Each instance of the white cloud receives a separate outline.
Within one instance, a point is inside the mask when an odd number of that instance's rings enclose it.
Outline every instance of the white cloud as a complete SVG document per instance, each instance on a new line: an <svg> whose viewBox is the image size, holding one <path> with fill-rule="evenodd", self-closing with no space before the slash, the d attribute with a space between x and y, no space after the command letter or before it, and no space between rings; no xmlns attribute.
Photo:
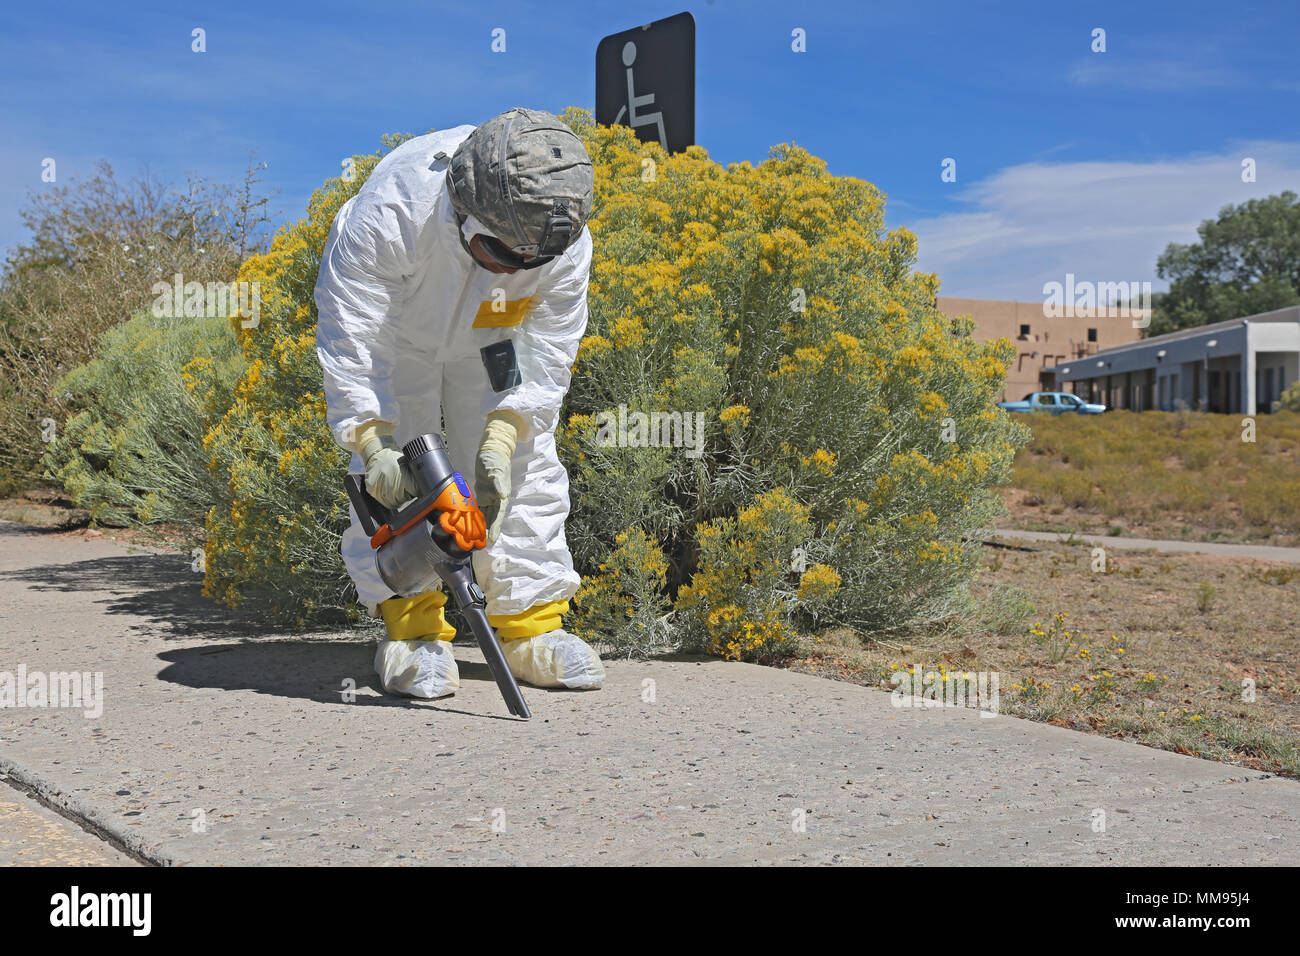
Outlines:
<svg viewBox="0 0 1300 956"><path fill-rule="evenodd" d="M1068 81L1077 86L1105 86L1152 91L1173 91L1240 86L1248 81L1240 74L1215 66L1169 59L1161 60L1125 60L1109 54L1095 54L1089 58L1076 62L1068 72Z"/></svg>
<svg viewBox="0 0 1300 956"><path fill-rule="evenodd" d="M1300 143L1254 142L1241 144L1219 155L1176 160L1132 162L1031 163L1010 167L966 188L958 200L970 210L902 223L919 236L919 269L939 273L943 295L1038 301L1047 281L1063 281L1067 272L1088 281L1151 281L1157 291L1167 286L1155 277L1156 260L1170 242L1194 243L1199 222L1214 218L1223 206L1290 190L1300 192ZM1257 161L1257 182L1241 183L1241 162L1247 156Z"/></svg>

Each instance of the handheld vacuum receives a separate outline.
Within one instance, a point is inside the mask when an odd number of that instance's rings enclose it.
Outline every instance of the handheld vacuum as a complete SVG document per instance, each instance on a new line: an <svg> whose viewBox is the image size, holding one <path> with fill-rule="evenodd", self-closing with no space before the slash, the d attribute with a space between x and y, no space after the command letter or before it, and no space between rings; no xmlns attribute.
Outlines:
<svg viewBox="0 0 1300 956"><path fill-rule="evenodd" d="M424 434L403 445L403 453L419 490L418 496L400 509L388 510L366 492L364 475L348 474L344 485L365 532L370 535L380 577L399 597L412 597L433 590L440 580L446 587L469 624L511 714L525 719L531 716L492 627L487 618L485 596L474 579L471 558L474 550L486 547L486 521L462 475L453 469L440 435Z"/></svg>

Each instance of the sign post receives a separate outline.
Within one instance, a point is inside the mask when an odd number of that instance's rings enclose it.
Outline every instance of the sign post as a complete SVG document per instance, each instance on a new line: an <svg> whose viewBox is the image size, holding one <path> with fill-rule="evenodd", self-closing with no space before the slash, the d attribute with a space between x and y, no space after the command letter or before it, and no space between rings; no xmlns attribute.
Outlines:
<svg viewBox="0 0 1300 956"><path fill-rule="evenodd" d="M694 143L695 109L695 20L688 11L608 36L598 43L596 55L596 123L607 125L619 124L631 127L641 141L657 141L670 153L680 152Z"/></svg>

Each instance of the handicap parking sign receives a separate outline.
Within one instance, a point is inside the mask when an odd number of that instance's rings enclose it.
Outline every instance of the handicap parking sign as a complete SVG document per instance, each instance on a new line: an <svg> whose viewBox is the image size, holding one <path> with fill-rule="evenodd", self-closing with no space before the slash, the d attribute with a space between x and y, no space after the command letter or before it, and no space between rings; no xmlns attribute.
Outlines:
<svg viewBox="0 0 1300 956"><path fill-rule="evenodd" d="M598 44L596 56L596 98L595 121L601 124L630 126L642 141L657 141L670 153L679 152L694 143L695 85L695 21L689 11L605 37Z"/></svg>

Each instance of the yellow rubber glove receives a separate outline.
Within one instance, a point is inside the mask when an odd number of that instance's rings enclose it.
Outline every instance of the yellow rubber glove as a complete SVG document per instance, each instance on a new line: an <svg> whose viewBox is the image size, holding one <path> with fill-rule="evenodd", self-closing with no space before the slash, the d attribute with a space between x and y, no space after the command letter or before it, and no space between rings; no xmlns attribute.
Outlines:
<svg viewBox="0 0 1300 956"><path fill-rule="evenodd" d="M378 502L388 508L395 508L414 497L418 489L393 436L391 423L373 419L356 427L355 445L366 469L366 490Z"/></svg>
<svg viewBox="0 0 1300 956"><path fill-rule="evenodd" d="M511 461L524 423L515 413L505 410L490 413L487 417L476 458L475 471L475 498L487 521L487 543L492 544L499 535L511 491Z"/></svg>

